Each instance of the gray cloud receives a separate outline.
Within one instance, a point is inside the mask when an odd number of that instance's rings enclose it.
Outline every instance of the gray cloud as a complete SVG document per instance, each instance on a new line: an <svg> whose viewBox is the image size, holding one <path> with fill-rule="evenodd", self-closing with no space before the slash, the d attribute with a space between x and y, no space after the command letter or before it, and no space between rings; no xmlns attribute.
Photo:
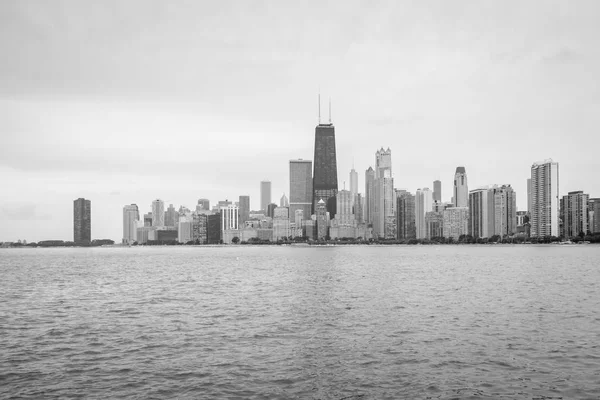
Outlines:
<svg viewBox="0 0 600 400"><path fill-rule="evenodd" d="M52 215L45 213L38 213L36 204L30 203L17 204L15 203L7 203L0 206L0 220L13 221L21 221L44 220L48 220L52 219Z"/></svg>

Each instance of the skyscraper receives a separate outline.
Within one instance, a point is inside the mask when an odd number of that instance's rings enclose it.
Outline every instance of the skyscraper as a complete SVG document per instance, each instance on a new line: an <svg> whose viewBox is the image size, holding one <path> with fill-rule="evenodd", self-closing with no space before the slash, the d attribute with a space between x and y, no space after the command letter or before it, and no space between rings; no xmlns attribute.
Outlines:
<svg viewBox="0 0 600 400"><path fill-rule="evenodd" d="M133 204L129 205L125 205L123 208L123 235L122 244L131 244L137 241L137 231L139 218L139 210L137 204Z"/></svg>
<svg viewBox="0 0 600 400"><path fill-rule="evenodd" d="M83 198L74 199L74 242L82 244L91 242L91 201Z"/></svg>
<svg viewBox="0 0 600 400"><path fill-rule="evenodd" d="M426 224L425 219L425 214L430 211L432 211L433 198L432 191L428 188L424 188L416 190L415 201L415 215L416 237L418 239L425 239L427 236Z"/></svg>
<svg viewBox="0 0 600 400"><path fill-rule="evenodd" d="M531 168L531 206L530 233L531 237L559 236L559 164L550 159L540 162L535 162Z"/></svg>
<svg viewBox="0 0 600 400"><path fill-rule="evenodd" d="M476 238L489 238L497 234L501 239L515 234L517 225L516 200L516 194L510 185L495 186L477 189L470 192L469 197L469 234Z"/></svg>
<svg viewBox="0 0 600 400"><path fill-rule="evenodd" d="M287 197L284 192L281 197L280 200L280 207L284 207L288 208L289 206L289 202ZM289 219L289 216L288 217Z"/></svg>
<svg viewBox="0 0 600 400"><path fill-rule="evenodd" d="M452 238L457 241L463 235L467 235L469 230L469 211L468 207L451 207L444 210L443 215L444 222L443 227L443 233L445 238Z"/></svg>
<svg viewBox="0 0 600 400"><path fill-rule="evenodd" d="M376 175L376 179L381 178L385 176L385 171L390 171L390 175L392 168L391 155L391 151L389 148L385 150L382 148L376 152L376 170L375 168Z"/></svg>
<svg viewBox="0 0 600 400"><path fill-rule="evenodd" d="M314 164L313 183L313 193L312 200L313 212L317 209L317 205L321 199L323 200L332 219L335 214L335 196L338 189L337 170L335 137L335 130L333 125L330 120L330 123L326 124L319 123L315 130Z"/></svg>
<svg viewBox="0 0 600 400"><path fill-rule="evenodd" d="M290 219L295 218L296 210L302 210L302 219L310 219L312 211L312 183L312 161L299 159L297 160L290 160L290 200L289 209Z"/></svg>
<svg viewBox="0 0 600 400"><path fill-rule="evenodd" d="M179 220L179 214L172 204L170 204L165 213L165 226L174 227L178 226Z"/></svg>
<svg viewBox="0 0 600 400"><path fill-rule="evenodd" d="M210 210L210 203L209 199L203 198L202 198L198 200L198 205L199 207L200 205L200 209L208 211ZM198 206L197 208L198 211Z"/></svg>
<svg viewBox="0 0 600 400"><path fill-rule="evenodd" d="M268 206L271 202L271 181L268 181L264 180L266 181L261 181L260 186L260 191L261 197L260 204L261 210L263 210L266 212Z"/></svg>
<svg viewBox="0 0 600 400"><path fill-rule="evenodd" d="M584 193L581 191L573 191L564 196L563 196L561 213L562 217L564 236L567 238L575 237L587 234L589 224L588 221L588 211L589 195Z"/></svg>
<svg viewBox="0 0 600 400"><path fill-rule="evenodd" d="M527 213L530 214L531 214L532 208L532 202L531 183L531 178L528 178L527 181Z"/></svg>
<svg viewBox="0 0 600 400"><path fill-rule="evenodd" d="M396 199L397 209L396 207L397 229L397 235L398 239L412 239L416 238L415 215L415 196L410 193L403 191L405 192L398 192Z"/></svg>
<svg viewBox="0 0 600 400"><path fill-rule="evenodd" d="M365 194L364 211L364 215L365 223L369 224L369 225L373 223L373 213L374 205L375 197L374 199L375 183L375 172L371 166L365 171Z"/></svg>
<svg viewBox="0 0 600 400"><path fill-rule="evenodd" d="M589 230L592 234L596 233L600 233L600 198L591 198L588 203L589 221L588 226L589 224Z"/></svg>
<svg viewBox="0 0 600 400"><path fill-rule="evenodd" d="M165 226L164 213L164 203L161 199L157 199L152 202L152 226L155 227L163 227Z"/></svg>
<svg viewBox="0 0 600 400"><path fill-rule="evenodd" d="M467 177L465 167L459 165L456 169L454 180L454 184L453 201L455 207L468 207L468 190Z"/></svg>
<svg viewBox="0 0 600 400"><path fill-rule="evenodd" d="M349 175L350 183L350 191L352 195L353 201L354 202L356 197L358 193L358 173L354 170L356 169L352 168Z"/></svg>
<svg viewBox="0 0 600 400"><path fill-rule="evenodd" d="M435 180L433 183L433 200L439 202L441 202L442 195L441 182L440 180Z"/></svg>
<svg viewBox="0 0 600 400"><path fill-rule="evenodd" d="M245 224L249 219L250 207L250 197L247 195L240 195L239 198L239 226L243 228Z"/></svg>

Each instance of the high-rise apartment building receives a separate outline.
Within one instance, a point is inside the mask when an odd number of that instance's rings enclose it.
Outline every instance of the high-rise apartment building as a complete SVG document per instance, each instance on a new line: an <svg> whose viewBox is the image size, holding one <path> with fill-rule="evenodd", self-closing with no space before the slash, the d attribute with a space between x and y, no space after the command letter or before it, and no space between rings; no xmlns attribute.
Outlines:
<svg viewBox="0 0 600 400"><path fill-rule="evenodd" d="M331 221L330 232L330 236L332 239L339 238L353 238L357 237L356 231L357 225L356 219L353 210L353 202L354 196L351 191L345 190L339 190L336 196L336 201L337 201L335 218Z"/></svg>
<svg viewBox="0 0 600 400"><path fill-rule="evenodd" d="M135 203L130 205L125 205L123 208L123 235L122 244L132 244L137 241L137 231L139 219L140 219L138 206Z"/></svg>
<svg viewBox="0 0 600 400"><path fill-rule="evenodd" d="M80 244L91 243L91 201L83 198L74 199L74 242Z"/></svg>
<svg viewBox="0 0 600 400"><path fill-rule="evenodd" d="M302 210L302 215L303 219L310 219L312 212L312 201L313 191L312 187L313 183L312 174L312 161L299 159L297 160L290 160L289 164L290 172L290 197L289 202L290 214L290 218L295 218L296 210Z"/></svg>
<svg viewBox="0 0 600 400"><path fill-rule="evenodd" d="M425 219L426 212L432 211L433 197L432 191L428 188L424 188L416 190L415 201L415 215L416 235L417 239L425 239L427 235Z"/></svg>
<svg viewBox="0 0 600 400"><path fill-rule="evenodd" d="M316 218L317 232L317 240L324 240L328 238L329 222L329 218L327 218L327 213L326 204L323 199L318 201L315 214Z"/></svg>
<svg viewBox="0 0 600 400"><path fill-rule="evenodd" d="M532 202L531 183L531 178L528 178L527 181L527 213L530 214L531 214L532 208Z"/></svg>
<svg viewBox="0 0 600 400"><path fill-rule="evenodd" d="M516 194L510 185L494 186L477 189L470 192L469 197L469 234L476 238L489 238L496 235L502 239L508 236L514 235L517 231L517 227Z"/></svg>
<svg viewBox="0 0 600 400"><path fill-rule="evenodd" d="M403 240L416 238L415 214L415 196L407 192L398 192L396 199L397 238Z"/></svg>
<svg viewBox="0 0 600 400"><path fill-rule="evenodd" d="M239 213L238 215L239 208L237 204L226 204L220 206L219 210L221 219L221 231L232 230L237 230L239 226Z"/></svg>
<svg viewBox="0 0 600 400"><path fill-rule="evenodd" d="M381 238L395 238L396 234L395 209L396 204L394 190L393 186L391 152L389 148L385 150L382 148L376 152L375 166L375 178L372 191L374 200L372 204L373 208L371 210L373 229L373 236Z"/></svg>
<svg viewBox="0 0 600 400"><path fill-rule="evenodd" d="M271 181L270 181L264 180L266 181L261 181L260 186L260 191L261 197L260 204L261 210L265 211L266 212L268 205L272 202L271 193Z"/></svg>
<svg viewBox="0 0 600 400"><path fill-rule="evenodd" d="M164 213L164 203L161 199L157 199L152 202L152 226L155 227L163 227L165 226Z"/></svg>
<svg viewBox="0 0 600 400"><path fill-rule="evenodd" d="M463 235L467 235L469 230L469 207L453 207L445 209L443 215L444 219L443 232L445 238L452 238L457 241Z"/></svg>
<svg viewBox="0 0 600 400"><path fill-rule="evenodd" d="M563 195L561 211L564 235L566 238L570 238L580 236L584 236L587 234L589 225L588 222L588 211L589 195L584 193L581 191L573 191L564 196Z"/></svg>
<svg viewBox="0 0 600 400"><path fill-rule="evenodd" d="M456 169L454 180L453 202L455 207L468 207L468 190L467 177L465 167L459 165Z"/></svg>
<svg viewBox="0 0 600 400"><path fill-rule="evenodd" d="M444 216L443 212L428 211L425 215L426 234L426 238L429 239L443 237Z"/></svg>
<svg viewBox="0 0 600 400"><path fill-rule="evenodd" d="M591 198L588 203L589 217L589 231L593 234L600 233L600 198Z"/></svg>
<svg viewBox="0 0 600 400"><path fill-rule="evenodd" d="M531 204L530 233L531 237L559 236L559 164L550 159L540 162L535 162L531 168Z"/></svg>
<svg viewBox="0 0 600 400"><path fill-rule="evenodd" d="M244 227L245 223L249 220L250 208L250 197L247 195L240 195L239 198L239 225L240 227Z"/></svg>
<svg viewBox="0 0 600 400"><path fill-rule="evenodd" d="M313 211L315 211L320 200L324 201L331 218L335 215L335 196L338 190L337 169L335 137L335 130L333 124L323 124L319 123L315 130L314 164L313 183L313 192L312 201Z"/></svg>
<svg viewBox="0 0 600 400"><path fill-rule="evenodd" d="M433 183L433 200L439 202L441 202L442 194L441 180L435 180Z"/></svg>
<svg viewBox="0 0 600 400"><path fill-rule="evenodd" d="M365 192L364 215L365 223L371 225L373 222L373 213L375 198L374 196L375 192L375 172L371 166L365 171Z"/></svg>

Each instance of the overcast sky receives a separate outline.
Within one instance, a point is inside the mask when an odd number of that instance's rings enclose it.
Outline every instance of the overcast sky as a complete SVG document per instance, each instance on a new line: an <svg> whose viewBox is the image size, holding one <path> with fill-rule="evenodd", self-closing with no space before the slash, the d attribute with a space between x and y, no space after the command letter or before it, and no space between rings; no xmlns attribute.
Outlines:
<svg viewBox="0 0 600 400"><path fill-rule="evenodd" d="M331 96L336 137L339 187L349 187L348 175L353 163L359 174L359 187L364 189L364 172L374 161L377 149L391 147L395 186L413 191L441 179L443 200L450 200L454 168L465 165L470 189L489 184L510 184L516 189L519 209L526 209L526 183L533 161L552 158L560 163L560 194L579 189L600 198L600 1L450 1L306 2L150 1L146 0L58 1L2 0L0 10L0 241L58 239L73 240L73 200L82 196L92 201L92 238L122 239L122 205L136 203L147 213L154 198L192 208L202 196L214 202L249 194L253 210L259 208L259 181L269 178L273 185L273 200L277 202L284 192L289 196L289 159L312 159L319 90L323 100L323 120L327 120L327 99Z"/></svg>

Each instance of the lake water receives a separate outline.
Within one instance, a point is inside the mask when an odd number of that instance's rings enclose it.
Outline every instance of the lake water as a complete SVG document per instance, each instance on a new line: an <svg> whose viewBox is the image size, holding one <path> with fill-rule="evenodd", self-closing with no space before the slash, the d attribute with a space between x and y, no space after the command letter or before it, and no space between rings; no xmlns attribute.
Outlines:
<svg viewBox="0 0 600 400"><path fill-rule="evenodd" d="M0 249L0 398L89 398L364 399L500 399L600 399L600 246L491 246L287 247L167 247L70 249Z"/></svg>

